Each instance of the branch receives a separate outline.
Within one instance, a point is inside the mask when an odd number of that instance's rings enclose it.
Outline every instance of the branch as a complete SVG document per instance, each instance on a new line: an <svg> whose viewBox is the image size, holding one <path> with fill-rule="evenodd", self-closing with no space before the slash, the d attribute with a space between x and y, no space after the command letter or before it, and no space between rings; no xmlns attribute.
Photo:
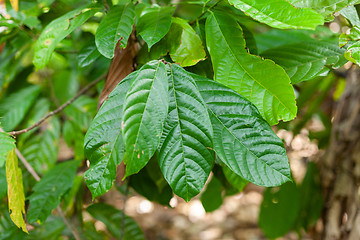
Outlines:
<svg viewBox="0 0 360 240"><path fill-rule="evenodd" d="M15 136L20 134L25 133L39 126L47 119L60 112L65 108L72 103L78 98L82 95L92 87L105 78L107 74L105 74L103 75L86 86L77 93L74 97L63 104L58 108L55 110L51 112L46 115L36 123L33 125L25 129L21 129L23 130L9 132L9 134Z"/></svg>
<svg viewBox="0 0 360 240"><path fill-rule="evenodd" d="M15 150L16 154L21 161L24 165L27 170L36 180L36 181L40 181L40 177L39 176L33 168L27 161L25 158L17 148L15 148ZM56 210L62 218L64 222L70 230L75 238L77 240L81 240L77 231L70 223L66 218L60 206L57 206Z"/></svg>

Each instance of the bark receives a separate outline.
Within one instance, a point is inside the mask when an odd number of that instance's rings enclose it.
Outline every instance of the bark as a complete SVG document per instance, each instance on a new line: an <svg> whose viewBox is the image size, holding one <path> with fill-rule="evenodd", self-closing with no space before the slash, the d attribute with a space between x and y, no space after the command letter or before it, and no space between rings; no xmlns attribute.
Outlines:
<svg viewBox="0 0 360 240"><path fill-rule="evenodd" d="M344 93L336 106L331 136L330 145L321 161L321 174L324 193L324 209L322 218L323 224L323 230L321 239L330 240L344 239L351 240L360 240L360 203L359 198L360 176L360 70L354 68L349 72L346 82L346 88Z"/></svg>

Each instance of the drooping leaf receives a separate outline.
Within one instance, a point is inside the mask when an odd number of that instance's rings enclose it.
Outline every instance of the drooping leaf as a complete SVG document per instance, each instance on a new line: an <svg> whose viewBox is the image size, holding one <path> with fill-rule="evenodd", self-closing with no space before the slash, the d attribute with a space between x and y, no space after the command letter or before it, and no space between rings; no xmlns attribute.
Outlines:
<svg viewBox="0 0 360 240"><path fill-rule="evenodd" d="M25 142L25 144L21 146L20 150L29 163L33 166L36 171L40 173L43 173L54 166L57 160L59 147L60 135L60 120L54 116L50 121L44 131Z"/></svg>
<svg viewBox="0 0 360 240"><path fill-rule="evenodd" d="M279 47L267 50L261 54L262 57L271 59L276 63L283 67L291 79L292 84L294 84L311 79L319 75L328 73L331 68L338 68L347 62L344 56L345 51L339 48L337 43L321 41L307 41L288 45L284 45Z"/></svg>
<svg viewBox="0 0 360 240"><path fill-rule="evenodd" d="M245 43L241 27L234 19L227 15L220 13L211 13L206 20L206 36L207 44L213 64L215 75L215 80L235 90L256 105L262 115L271 125L277 124L279 120L289 121L296 116L297 108L296 108L294 91L290 83L290 79L282 68L276 65L271 60L264 60L257 56L249 54L245 48Z"/></svg>
<svg viewBox="0 0 360 240"><path fill-rule="evenodd" d="M268 123L262 118L255 106L239 94L228 88L218 83L194 75L198 87L202 96L207 104L214 132L214 150L221 161L234 172L243 178L257 185L264 186L277 186L291 180L290 168L284 145L272 130Z"/></svg>
<svg viewBox="0 0 360 240"><path fill-rule="evenodd" d="M170 55L173 61L183 67L191 66L197 64L199 61L204 60L206 55L202 45L202 42L200 38L196 33L194 29L184 20L180 18L172 18L172 27L181 27L180 33L181 33L180 41L178 46L174 45L172 46L170 51ZM169 38L168 41L172 41Z"/></svg>
<svg viewBox="0 0 360 240"><path fill-rule="evenodd" d="M296 7L303 8L310 8L315 10L320 13L324 16L328 16L330 14L337 12L342 9L348 6L353 5L359 4L360 2L359 0L330 0L332 1L326 0L287 0Z"/></svg>
<svg viewBox="0 0 360 240"><path fill-rule="evenodd" d="M22 176L22 172L18 165L18 159L16 155L15 150L13 150L8 153L6 161L6 173L8 193L8 201L10 216L12 220L18 228L21 228L24 232L28 233L24 219L23 214L25 214L25 200L23 184Z"/></svg>
<svg viewBox="0 0 360 240"><path fill-rule="evenodd" d="M56 19L51 22L45 27L36 43L35 48L33 63L37 69L43 68L49 61L54 50L57 44L96 13L101 10L99 6L94 4L83 6L68 13Z"/></svg>
<svg viewBox="0 0 360 240"><path fill-rule="evenodd" d="M135 10L133 2L128 2L130 3L113 6L101 22L96 32L95 39L96 45L100 53L104 56L110 59L114 57L114 51L117 43L120 39L120 44L121 48L125 48L127 44L128 39L132 31L132 27L134 23L135 19Z"/></svg>
<svg viewBox="0 0 360 240"><path fill-rule="evenodd" d="M73 183L75 176L77 167L79 164L79 162L73 160L58 164L49 171L33 188L33 193L29 197L30 202L30 206L28 211L27 218L30 224L38 221L43 223L51 213L51 211L57 207L60 203L61 197L66 191L70 189Z"/></svg>
<svg viewBox="0 0 360 240"><path fill-rule="evenodd" d="M81 67L85 67L89 65L95 61L100 55L100 53L97 48L93 40L81 49L77 57L78 59L78 66Z"/></svg>
<svg viewBox="0 0 360 240"><path fill-rule="evenodd" d="M281 236L285 235L286 233L294 228L294 225L299 213L300 205L300 196L299 191L295 183L287 183L279 187L266 189L263 195L263 201L260 207L259 221L258 223L260 227L264 233L268 238L274 239Z"/></svg>
<svg viewBox="0 0 360 240"><path fill-rule="evenodd" d="M160 41L167 33L171 27L172 17L175 9L172 7L153 7L149 8L146 8L142 13L139 20L136 25L136 30L137 28L138 33L144 40L147 44L149 49L156 43Z"/></svg>
<svg viewBox="0 0 360 240"><path fill-rule="evenodd" d="M10 137L10 135L4 132L0 132L0 166L1 168L4 164L6 160L6 157L9 152L15 148L15 141L14 139Z"/></svg>
<svg viewBox="0 0 360 240"><path fill-rule="evenodd" d="M315 11L310 9L301 9L296 8L287 1L285 0L271 0L267 1L245 0L229 0L229 3L254 19L275 28L290 29L315 29L315 27L319 25L323 25L324 21L323 17Z"/></svg>
<svg viewBox="0 0 360 240"><path fill-rule="evenodd" d="M206 212L212 212L216 210L222 205L223 201L222 190L223 190L221 182L215 177L212 177L211 180L206 187L205 191L202 194L200 198L202 204Z"/></svg>
<svg viewBox="0 0 360 240"><path fill-rule="evenodd" d="M243 178L238 175L229 168L227 166L223 166L223 171L224 175L228 182L240 192L243 190L248 183L248 181L247 181Z"/></svg>
<svg viewBox="0 0 360 240"><path fill-rule="evenodd" d="M173 189L174 193L188 201L201 191L210 173L214 159L209 149L212 148L212 128L206 106L194 81L188 73L176 64L172 64L170 69L169 80L170 101L169 114L165 123L163 134L161 138L161 146L158 157L161 170L165 178Z"/></svg>
<svg viewBox="0 0 360 240"><path fill-rule="evenodd" d="M0 118L1 124L5 132L6 131L10 131L14 129L23 119L38 95L40 91L39 87L34 85L34 86L27 87L20 90L4 98L0 102Z"/></svg>
<svg viewBox="0 0 360 240"><path fill-rule="evenodd" d="M153 155L159 145L164 122L167 116L169 103L168 88L168 81L165 68L165 64L161 61L152 61L142 67L139 71L139 73L132 83L129 90L126 95L123 108L123 121L121 125L123 130L123 135L126 151L125 161L126 167L125 177L138 172L144 167Z"/></svg>
<svg viewBox="0 0 360 240"><path fill-rule="evenodd" d="M136 222L130 217L122 213L122 211L115 208L109 205L102 203L97 203L90 206L86 209L94 218L104 223L111 234L118 239L129 240L146 240L140 228ZM125 226L122 226L122 220L124 216L124 224ZM122 232L123 227L124 227L124 235Z"/></svg>
<svg viewBox="0 0 360 240"><path fill-rule="evenodd" d="M122 112L125 96L133 80L137 76L139 72L136 72L129 75L119 83L115 89L111 93L101 107L91 124L85 136L84 145L84 151L86 156L90 162L90 169L86 171L84 175L86 183L94 198L103 194L111 188L116 175L116 166L122 161L124 154L124 145L122 136L121 123L123 117Z"/></svg>

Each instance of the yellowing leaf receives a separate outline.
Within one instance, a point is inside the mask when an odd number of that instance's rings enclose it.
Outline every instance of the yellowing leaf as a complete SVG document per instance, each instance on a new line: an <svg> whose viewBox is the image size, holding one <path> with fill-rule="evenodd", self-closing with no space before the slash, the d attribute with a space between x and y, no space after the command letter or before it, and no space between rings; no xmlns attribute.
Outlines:
<svg viewBox="0 0 360 240"><path fill-rule="evenodd" d="M20 228L25 232L28 233L24 219L22 214L25 214L25 199L23 186L22 175L21 169L18 166L18 160L14 149L8 153L6 164L6 175L8 187L8 202L9 206L10 216L15 225Z"/></svg>

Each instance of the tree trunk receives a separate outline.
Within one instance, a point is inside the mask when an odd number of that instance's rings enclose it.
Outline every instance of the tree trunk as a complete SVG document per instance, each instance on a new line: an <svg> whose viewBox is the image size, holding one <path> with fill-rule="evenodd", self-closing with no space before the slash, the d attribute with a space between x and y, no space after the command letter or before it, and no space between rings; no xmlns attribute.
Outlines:
<svg viewBox="0 0 360 240"><path fill-rule="evenodd" d="M346 89L336 107L330 143L330 145L320 163L321 167L322 182L324 193L324 209L322 218L323 222L323 231L321 239L330 240L341 239L360 240L360 197L359 193L360 181L360 70L356 68L350 70L346 82Z"/></svg>

